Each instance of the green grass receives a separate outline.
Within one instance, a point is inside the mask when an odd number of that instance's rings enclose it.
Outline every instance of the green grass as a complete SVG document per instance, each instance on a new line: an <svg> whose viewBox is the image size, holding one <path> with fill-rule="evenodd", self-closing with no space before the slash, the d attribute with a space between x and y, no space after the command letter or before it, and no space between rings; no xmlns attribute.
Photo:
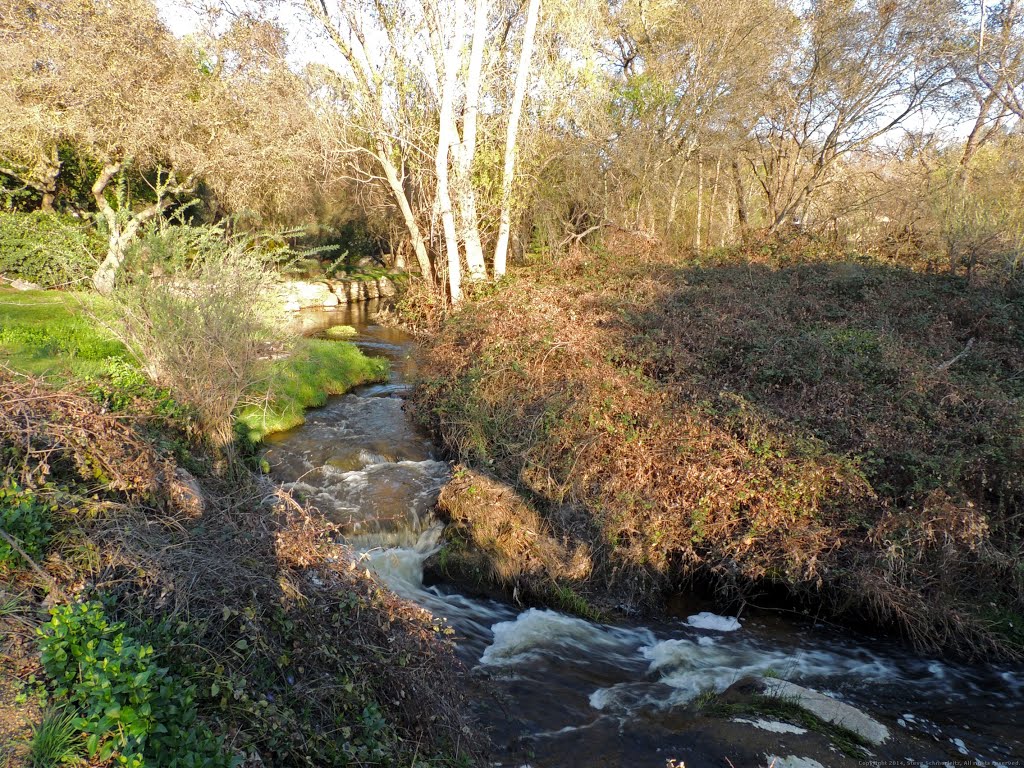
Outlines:
<svg viewBox="0 0 1024 768"><path fill-rule="evenodd" d="M113 310L109 302L96 294L47 291L16 291L0 288L0 363L20 372L46 377L56 383L103 381L117 389L118 380L111 380L112 360L135 367L136 363L128 351L104 325L112 322ZM254 396L255 403L243 407L237 417L241 433L253 442L258 442L267 434L292 428L303 423L305 409L322 405L330 395L341 394L358 384L386 380L388 368L385 360L366 357L354 344L329 340L303 339L291 357L273 362L265 385Z"/></svg>
<svg viewBox="0 0 1024 768"><path fill-rule="evenodd" d="M64 382L93 379L103 374L110 358L128 359L128 350L103 326L112 318L110 303L96 294L47 291L16 291L0 288L0 361L15 370Z"/></svg>
<svg viewBox="0 0 1024 768"><path fill-rule="evenodd" d="M268 434L293 428L303 423L306 408L322 406L330 395L341 394L360 384L387 380L388 364L386 360L367 357L352 343L307 338L290 358L275 363L259 402L245 406L238 416L238 424L248 439L256 443Z"/></svg>
<svg viewBox="0 0 1024 768"><path fill-rule="evenodd" d="M33 728L29 749L28 764L32 768L54 768L58 766L81 763L84 752L84 745L81 731L75 727L76 715L73 710L61 708L52 708L45 712L40 723Z"/></svg>

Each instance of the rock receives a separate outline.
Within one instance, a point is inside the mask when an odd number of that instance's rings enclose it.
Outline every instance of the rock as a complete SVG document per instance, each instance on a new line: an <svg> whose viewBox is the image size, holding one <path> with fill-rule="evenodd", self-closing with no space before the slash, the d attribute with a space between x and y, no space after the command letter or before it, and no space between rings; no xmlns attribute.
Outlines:
<svg viewBox="0 0 1024 768"><path fill-rule="evenodd" d="M302 308L308 308L330 306L337 306L329 304L330 301L337 302L337 298L332 292L329 285L325 282L288 281L282 284L281 291L282 298L286 306L297 304Z"/></svg>
<svg viewBox="0 0 1024 768"><path fill-rule="evenodd" d="M179 512L190 518L196 518L202 516L205 512L207 503L202 489L195 477L182 467L176 467L168 480L168 495L174 508Z"/></svg>
<svg viewBox="0 0 1024 768"><path fill-rule="evenodd" d="M888 728L858 709L814 690L778 679L760 677L755 679L760 684L765 695L785 699L799 706L822 720L849 730L873 745L882 744L891 737Z"/></svg>
<svg viewBox="0 0 1024 768"><path fill-rule="evenodd" d="M19 291L42 290L44 286L20 279L16 279L10 282L11 287Z"/></svg>
<svg viewBox="0 0 1024 768"><path fill-rule="evenodd" d="M383 277L378 279L352 280L289 281L282 283L279 292L284 311L295 312L304 309L332 309L344 304L367 300L394 296L397 292L396 287L390 279Z"/></svg>
<svg viewBox="0 0 1024 768"><path fill-rule="evenodd" d="M789 734L802 735L807 733L806 729L787 723L776 721L768 720L761 718L753 719L737 717L733 718L733 722L750 725L759 729L779 734Z"/></svg>

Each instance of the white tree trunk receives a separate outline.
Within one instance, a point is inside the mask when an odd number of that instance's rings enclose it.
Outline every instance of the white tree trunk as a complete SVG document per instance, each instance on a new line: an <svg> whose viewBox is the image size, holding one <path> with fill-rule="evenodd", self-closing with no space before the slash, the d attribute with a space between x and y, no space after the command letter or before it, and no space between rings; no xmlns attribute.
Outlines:
<svg viewBox="0 0 1024 768"><path fill-rule="evenodd" d="M435 157L435 168L437 184L437 200L442 223L447 257L450 299L453 304L459 304L462 298L460 257L449 183L449 157L451 146L458 141L454 131L453 107L456 76L459 64L463 24L463 9L460 1L455 8L456 18L453 33L447 44L444 54L444 64L438 132L438 141Z"/></svg>
<svg viewBox="0 0 1024 768"><path fill-rule="evenodd" d="M505 274L511 225L511 209L514 178L517 134L531 63L533 46L540 6L540 0L530 0L513 95L507 128L502 181L500 218L498 236L494 256L494 277L499 278Z"/></svg>
<svg viewBox="0 0 1024 768"><path fill-rule="evenodd" d="M401 212L423 279L432 287L433 283L433 277L430 259L426 244L396 167L382 146L378 146L376 157L384 171L388 184Z"/></svg>
<svg viewBox="0 0 1024 768"><path fill-rule="evenodd" d="M108 252L91 279L95 289L104 296L113 292L117 274L124 260L128 246L133 242L146 222L160 215L168 203L168 197L188 190L193 180L192 176L182 184L171 182L173 172L169 175L167 184L157 183L157 201L138 212L115 211L105 197L105 191L110 182L123 168L122 162L108 162L94 183L91 190L98 209L108 228Z"/></svg>
<svg viewBox="0 0 1024 768"><path fill-rule="evenodd" d="M703 195L704 197L704 184L703 161L702 155L698 152L697 156L698 174L697 204L696 215L696 223L694 241L694 249L699 253L702 243Z"/></svg>
<svg viewBox="0 0 1024 768"><path fill-rule="evenodd" d="M476 281L487 279L486 266L480 235L475 190L472 179L472 167L476 146L476 129L484 47L486 36L489 7L488 0L476 0L473 36L467 76L466 97L461 144L458 148L458 196L460 219L469 279Z"/></svg>
<svg viewBox="0 0 1024 768"><path fill-rule="evenodd" d="M709 206L706 241L713 244L714 221L715 215L716 201L718 194L722 157L722 153L720 150L716 164L715 173Z"/></svg>

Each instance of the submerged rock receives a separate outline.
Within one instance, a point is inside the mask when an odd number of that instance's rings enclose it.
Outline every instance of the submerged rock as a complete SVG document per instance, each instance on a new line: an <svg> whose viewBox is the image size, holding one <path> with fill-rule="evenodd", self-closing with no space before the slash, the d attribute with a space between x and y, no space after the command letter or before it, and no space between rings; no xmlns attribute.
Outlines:
<svg viewBox="0 0 1024 768"><path fill-rule="evenodd" d="M860 710L817 691L783 680L768 678L754 678L762 687L763 695L788 700L824 721L841 727L854 733L866 741L874 745L882 744L891 737L888 728Z"/></svg>

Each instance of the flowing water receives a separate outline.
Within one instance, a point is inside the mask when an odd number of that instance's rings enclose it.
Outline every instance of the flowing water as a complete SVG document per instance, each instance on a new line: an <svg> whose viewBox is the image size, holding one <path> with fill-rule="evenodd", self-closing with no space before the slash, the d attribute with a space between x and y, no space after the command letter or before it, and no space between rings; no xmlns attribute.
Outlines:
<svg viewBox="0 0 1024 768"><path fill-rule="evenodd" d="M268 438L267 457L278 480L307 499L341 526L348 544L363 555L369 567L396 592L446 619L456 631L459 654L473 673L487 683L474 708L495 742L494 766L663 766L674 758L691 767L768 765L774 756L806 755L826 766L857 764L834 750L821 737L786 734L781 726L699 716L687 704L711 686L720 692L747 674L776 676L819 690L872 713L889 727L895 738L872 751L873 759L930 764L1024 765L1024 672L1011 667L959 665L918 656L893 642L861 638L807 621L785 621L772 614L752 614L739 621L696 609L686 618L649 624L603 625L552 611L468 596L449 584L424 585L423 563L436 546L442 530L431 510L450 470L427 435L416 430L404 411L404 397L414 367L412 339L401 331L374 324L372 304L302 316L305 332L315 335L331 325L353 325L358 334L350 338L367 352L391 360L390 382L360 388L309 413L305 426Z"/></svg>

